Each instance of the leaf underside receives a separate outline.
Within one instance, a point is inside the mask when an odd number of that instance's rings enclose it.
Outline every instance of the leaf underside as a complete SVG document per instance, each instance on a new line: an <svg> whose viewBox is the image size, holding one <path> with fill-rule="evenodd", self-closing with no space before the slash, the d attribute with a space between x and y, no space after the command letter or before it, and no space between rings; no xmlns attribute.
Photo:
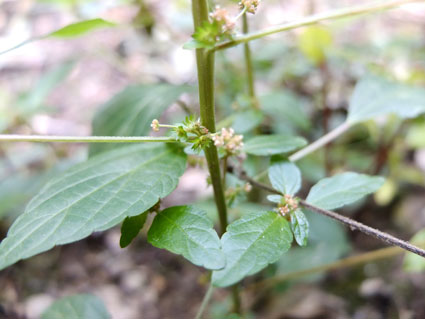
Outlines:
<svg viewBox="0 0 425 319"><path fill-rule="evenodd" d="M50 249L57 245L65 244L79 240L88 236L95 231L102 231L110 228L121 222L125 217L138 215L155 205L159 199L164 197L173 191L185 169L186 163L186 157L181 149L165 145L141 144L118 149L93 158L86 162L76 166L63 175L47 184L40 192L28 205L25 212L15 221L10 229L6 238L0 243L0 270L22 259L27 258Z"/></svg>
<svg viewBox="0 0 425 319"><path fill-rule="evenodd" d="M273 187L284 194L294 195L300 189L301 185L301 173L298 167L293 163L287 160L279 160L272 158L272 162L269 168L268 173L269 179Z"/></svg>
<svg viewBox="0 0 425 319"><path fill-rule="evenodd" d="M377 176L372 176L350 172L347 172L327 178L321 180L311 188L306 201L311 204L319 207L323 209L335 209L352 203L371 193L377 191L383 184L385 180L384 178Z"/></svg>

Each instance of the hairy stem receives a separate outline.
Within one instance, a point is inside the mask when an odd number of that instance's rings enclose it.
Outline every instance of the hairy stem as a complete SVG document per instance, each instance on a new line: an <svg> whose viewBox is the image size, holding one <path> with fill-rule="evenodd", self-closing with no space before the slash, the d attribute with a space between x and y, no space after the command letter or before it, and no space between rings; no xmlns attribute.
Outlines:
<svg viewBox="0 0 425 319"><path fill-rule="evenodd" d="M215 121L214 96L214 52L208 52L204 49L197 49L196 54L198 77L199 91L200 111L201 123L212 133L216 132ZM221 231L222 235L226 231L227 223L227 209L225 201L224 192L221 177L219 160L217 150L215 146L212 144L205 150L205 154L214 191L214 196L219 216ZM203 24L203 22L208 20L208 4L207 0L192 0L192 9L195 29Z"/></svg>
<svg viewBox="0 0 425 319"><path fill-rule="evenodd" d="M162 137L140 136L54 136L32 135L0 135L0 142L4 141L5 142L55 142L78 143L136 143L155 142L159 142L174 143L179 141L174 138L170 137Z"/></svg>
<svg viewBox="0 0 425 319"><path fill-rule="evenodd" d="M244 46L244 50L245 64L247 80L248 92L251 101L251 105L255 108L258 108L258 102L256 96L255 89L254 74L252 62L252 58L251 51L249 43L245 43ZM243 32L244 34L248 33L249 29L248 21L247 17L247 13L244 13L242 19L243 17Z"/></svg>
<svg viewBox="0 0 425 319"><path fill-rule="evenodd" d="M289 156L289 160L293 162L294 162L302 158L320 148L326 145L333 140L342 134L350 128L351 124L347 122L345 122L339 126L331 131L324 135L320 138L299 151Z"/></svg>
<svg viewBox="0 0 425 319"><path fill-rule="evenodd" d="M348 17L385 10L398 7L404 4L416 2L422 2L425 0L391 0L389 1L383 1L371 4L361 5L319 14L313 15L309 17L302 18L296 21L283 24L267 28L259 31L244 35L237 36L232 40L217 44L213 50L220 50L230 48L242 43L246 43L273 34L297 28L314 24L323 21L343 18Z"/></svg>
<svg viewBox="0 0 425 319"><path fill-rule="evenodd" d="M323 209L310 204L305 201L301 199L300 202L301 205L306 208L313 212L318 213L336 220L342 223L347 226L352 230L357 230L362 232L368 235L376 238L391 245L396 246L416 254L420 256L425 257L425 250L393 236L387 233L378 230L363 224L347 217L339 214L335 212ZM238 172L236 169L236 173L240 179L244 180L250 183L255 187L260 188L275 194L284 195L284 194L267 185L258 182L248 176L241 168ZM235 169L231 168L233 172Z"/></svg>

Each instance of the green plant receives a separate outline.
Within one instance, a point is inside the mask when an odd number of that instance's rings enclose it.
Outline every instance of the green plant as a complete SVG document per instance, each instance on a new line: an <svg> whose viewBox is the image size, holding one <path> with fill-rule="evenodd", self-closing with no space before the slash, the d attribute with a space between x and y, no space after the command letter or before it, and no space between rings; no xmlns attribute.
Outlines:
<svg viewBox="0 0 425 319"><path fill-rule="evenodd" d="M196 50L200 118L189 116L181 123L163 125L157 120L163 111L184 92L190 91L190 87L171 85L135 86L127 89L97 113L93 122L93 130L96 137L0 135L0 141L61 142L80 142L91 143L89 159L49 182L29 204L24 212L14 223L0 246L0 270L56 246L69 243L85 238L94 232L106 230L122 222L121 247L129 245L144 225L148 215L156 213L148 232L148 240L152 245L181 255L194 264L212 271L211 282L214 287L233 287L233 312L241 314L238 283L246 277L257 273L270 264L276 263L290 248L294 239L301 246L307 246L311 227L306 216L312 212L328 216L350 227L424 257L425 250L331 211L350 204L378 190L385 182L385 178L352 172L345 172L321 179L310 190L305 200L295 196L301 187L301 171L295 163L334 140L355 125L372 120L378 116L394 114L401 119L411 119L425 113L425 89L392 82L374 76L368 76L358 82L350 101L347 118L337 127L309 145L304 137L280 134L256 135L246 140L226 125L217 131L215 111L214 64L216 52L244 43L249 114L256 116L261 104L255 93L253 68L248 42L272 34L316 23L320 21L391 8L414 1L401 0L362 6L315 16L257 32L249 33L247 15L256 11L259 1L242 1L240 13L233 19L224 9L218 8L211 12L207 0L191 0L195 31L192 39L184 47ZM196 153L206 160L218 215L220 230L218 235L206 213L195 205L178 206L161 209L161 200L174 190L187 165L187 156ZM274 193L266 198L276 206L268 211L254 211L229 224L228 207L250 190L252 186ZM106 21L96 19L69 26L48 35L56 37L66 37L81 34L94 28L114 26ZM255 177L250 177L244 164L245 155L267 158L267 169ZM301 45L307 55L313 55L313 63L321 64L324 57L321 46L328 44L328 38L312 49ZM151 128L155 131L165 128L170 131L168 135L159 137L146 136ZM238 36L234 30L238 18L243 18L244 34ZM231 174L241 182L238 187L225 189ZM271 186L259 182L264 175L268 175ZM96 302L89 299L71 301L77 303ZM122 147L116 143L138 143L135 145ZM198 317L200 317L209 297L209 292Z"/></svg>

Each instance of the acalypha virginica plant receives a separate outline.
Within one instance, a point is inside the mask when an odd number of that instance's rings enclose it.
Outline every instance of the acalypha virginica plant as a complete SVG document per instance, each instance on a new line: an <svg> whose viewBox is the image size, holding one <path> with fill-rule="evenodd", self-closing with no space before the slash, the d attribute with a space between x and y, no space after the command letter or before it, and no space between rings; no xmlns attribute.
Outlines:
<svg viewBox="0 0 425 319"><path fill-rule="evenodd" d="M190 115L181 123L166 124L159 121L161 113L183 93L191 89L186 85L157 84L131 88L121 94L133 94L150 101L129 111L130 117L124 118L119 116L123 110L112 102L97 113L93 123L94 136L80 137L67 136L1 135L0 140L4 142L61 142L90 143L89 159L50 181L29 203L24 213L17 218L0 244L0 269L4 269L21 260L49 250L55 246L74 242L122 223L120 245L127 247L145 225L149 213L154 217L147 234L148 243L182 256L192 263L209 271L210 286L197 316L201 319L214 287L230 287L233 302L232 313L242 315L240 296L240 282L278 261L295 245L308 246L309 231L314 231L314 223L308 221L319 213L385 242L424 257L425 251L421 248L332 211L357 201L369 194L376 192L385 182L385 178L353 172L330 174L311 187L304 199L299 196L302 183L302 172L296 162L327 145L356 125L388 116L397 116L400 120L416 118L425 112L425 89L386 80L371 74L359 79L349 100L345 120L311 144L304 137L285 134L262 134L254 117L261 118L262 106L256 94L250 42L273 34L311 25L319 22L389 9L415 1L411 0L394 0L353 7L316 15L254 32L248 31L248 22L267 1L245 0L228 5L240 8L235 17L224 8L211 6L208 0L192 0L194 31L192 38L183 47L196 52L199 105L199 112ZM256 116L245 119L246 126L217 125L215 113L214 63L216 52L240 45L244 48L247 110ZM212 185L217 215L217 227L204 210L192 204L163 208L160 201L174 190L187 167L188 156L205 163L209 173L208 182ZM228 208L237 204L255 188L267 192L271 209L246 211L240 218L228 217ZM99 19L69 25L45 37L64 37L81 34L93 28L109 26L109 22ZM43 318L55 318L50 314L64 312L64 302L73 303L82 309L84 303L98 303L89 296L74 296L54 303L45 313ZM268 163L267 169L254 175L246 163L251 158L260 158ZM107 312L99 306L99 318L109 318ZM149 130L163 133L163 136L145 136Z"/></svg>

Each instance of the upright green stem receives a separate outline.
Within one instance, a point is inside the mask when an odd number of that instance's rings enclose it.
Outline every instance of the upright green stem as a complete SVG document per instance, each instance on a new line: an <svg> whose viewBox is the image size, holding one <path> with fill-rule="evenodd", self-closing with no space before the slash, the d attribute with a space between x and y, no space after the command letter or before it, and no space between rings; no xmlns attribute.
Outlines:
<svg viewBox="0 0 425 319"><path fill-rule="evenodd" d="M249 43L245 42L244 45L245 64L247 80L248 89L248 93L251 100L251 105L256 108L258 107L258 104L255 92L254 74L252 62L252 58L251 51ZM244 13L242 17L243 21L243 33L246 34L249 32L249 28L247 16L247 13Z"/></svg>
<svg viewBox="0 0 425 319"><path fill-rule="evenodd" d="M196 55L198 76L200 111L201 123L212 133L216 132L215 123L214 92L214 52L208 52L204 49L196 49ZM219 216L221 231L222 234L226 231L227 223L227 210L221 176L220 169L220 165L216 146L212 145L205 150L205 154L214 191L214 196ZM203 22L208 20L208 4L207 0L192 0L192 10L195 29L203 24Z"/></svg>

